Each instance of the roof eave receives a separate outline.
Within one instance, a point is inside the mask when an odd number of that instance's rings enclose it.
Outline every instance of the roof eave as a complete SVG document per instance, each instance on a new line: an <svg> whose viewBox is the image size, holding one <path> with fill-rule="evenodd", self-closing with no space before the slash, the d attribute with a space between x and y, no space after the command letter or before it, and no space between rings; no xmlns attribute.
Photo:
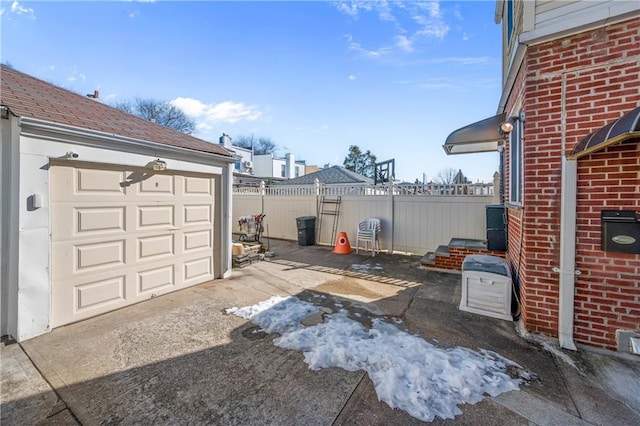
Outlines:
<svg viewBox="0 0 640 426"><path fill-rule="evenodd" d="M173 146L156 142L139 139L83 128L23 116L18 118L20 127L25 126L47 131L54 133L85 137L103 142L107 142L114 143L121 147L130 147L132 146L149 148L169 153L170 152L209 160L214 159L227 163L235 163L235 158L230 155L226 156L221 154Z"/></svg>

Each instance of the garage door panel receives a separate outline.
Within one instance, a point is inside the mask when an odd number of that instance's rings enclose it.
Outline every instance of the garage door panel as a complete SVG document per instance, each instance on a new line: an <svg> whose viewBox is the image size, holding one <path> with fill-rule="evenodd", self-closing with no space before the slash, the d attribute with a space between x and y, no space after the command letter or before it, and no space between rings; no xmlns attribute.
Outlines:
<svg viewBox="0 0 640 426"><path fill-rule="evenodd" d="M211 196L213 193L213 187L211 179L200 178L194 177L184 177L184 195L200 195Z"/></svg>
<svg viewBox="0 0 640 426"><path fill-rule="evenodd" d="M155 229L162 228L166 229L169 227L174 228L176 224L175 222L174 205L164 205L162 206L142 206L138 207L138 230Z"/></svg>
<svg viewBox="0 0 640 426"><path fill-rule="evenodd" d="M80 285L74 287L74 299L75 301L74 312L83 312L89 310L94 310L98 308L103 308L107 305L120 304L125 301L126 295L126 279L124 275L113 277L106 280L96 281Z"/></svg>
<svg viewBox="0 0 640 426"><path fill-rule="evenodd" d="M112 241L102 242L91 244L86 244L74 246L75 257L75 270L78 272L85 272L99 268L125 266L125 250L126 248L125 239Z"/></svg>
<svg viewBox="0 0 640 426"><path fill-rule="evenodd" d="M91 169L76 169L75 190L77 196L108 195L113 195L124 196L127 185L127 181L125 176L125 172L119 171Z"/></svg>
<svg viewBox="0 0 640 426"><path fill-rule="evenodd" d="M185 261L183 265L183 272L182 281L185 286L192 282L201 279L212 279L212 255Z"/></svg>
<svg viewBox="0 0 640 426"><path fill-rule="evenodd" d="M195 204L191 205L184 205L184 226L203 225L208 225L212 223L212 208L211 204Z"/></svg>
<svg viewBox="0 0 640 426"><path fill-rule="evenodd" d="M143 271L137 274L137 293L141 295L162 290L166 292L171 288L175 288L176 284L175 279L175 269L174 264Z"/></svg>
<svg viewBox="0 0 640 426"><path fill-rule="evenodd" d="M121 237L127 232L127 207L122 203L107 204L97 205L93 203L79 203L75 205L71 203L56 203L51 216L51 224L52 240L59 241L102 239L112 237Z"/></svg>
<svg viewBox="0 0 640 426"><path fill-rule="evenodd" d="M212 249L212 231L213 230L209 229L199 231L187 232L183 233L183 253L189 253L196 250L208 249Z"/></svg>
<svg viewBox="0 0 640 426"><path fill-rule="evenodd" d="M172 175L155 174L146 179L142 180L138 187L138 194L144 196L171 195L175 195L175 177Z"/></svg>
<svg viewBox="0 0 640 426"><path fill-rule="evenodd" d="M215 178L169 171L147 176L148 170L119 169L115 166L98 166L85 163L72 167L54 165L51 169L52 303L52 326L55 327L84 319L182 288L214 279L213 245L214 199Z"/></svg>
<svg viewBox="0 0 640 426"><path fill-rule="evenodd" d="M150 237L138 238L138 247L137 258L139 261L154 260L163 257L175 255L175 238L173 234L167 234L163 235L158 235Z"/></svg>
<svg viewBox="0 0 640 426"><path fill-rule="evenodd" d="M74 209L75 225L75 233L88 235L90 234L112 232L122 232L126 231L125 218L125 205L115 206L80 207Z"/></svg>

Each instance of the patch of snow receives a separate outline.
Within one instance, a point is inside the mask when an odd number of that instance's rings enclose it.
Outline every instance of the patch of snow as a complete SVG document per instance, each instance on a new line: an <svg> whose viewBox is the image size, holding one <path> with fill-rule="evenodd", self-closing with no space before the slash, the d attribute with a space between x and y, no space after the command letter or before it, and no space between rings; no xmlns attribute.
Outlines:
<svg viewBox="0 0 640 426"><path fill-rule="evenodd" d="M487 351L476 352L466 348L440 349L418 336L402 331L395 325L378 318L372 320L372 328L368 329L358 322L349 319L345 310L326 316L324 323L305 328L299 321L317 311L318 307L293 297L284 298L277 296L252 306L227 309L227 313L231 313L251 321L267 332L281 334L273 343L283 348L303 351L305 361L311 370L334 367L339 367L349 371L365 370L373 382L378 398L393 408L402 409L415 418L425 421L432 421L436 416L447 420L462 413L458 405L466 403L474 404L482 400L485 394L492 396L519 388L520 381L512 378L506 373L507 366L516 364L493 352Z"/></svg>

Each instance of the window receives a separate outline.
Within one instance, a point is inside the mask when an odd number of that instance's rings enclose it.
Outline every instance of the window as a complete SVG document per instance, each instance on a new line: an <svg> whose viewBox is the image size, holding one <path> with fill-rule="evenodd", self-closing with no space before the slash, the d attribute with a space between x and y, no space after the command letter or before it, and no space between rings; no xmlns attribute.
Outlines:
<svg viewBox="0 0 640 426"><path fill-rule="evenodd" d="M234 166L235 170L240 171L241 167L241 163L239 159L238 161L236 161Z"/></svg>
<svg viewBox="0 0 640 426"><path fill-rule="evenodd" d="M300 168L296 166L295 169L295 177L299 177L300 175Z"/></svg>
<svg viewBox="0 0 640 426"><path fill-rule="evenodd" d="M507 0L506 5L506 10L507 40L508 47L511 43L511 37L513 32L514 10L514 0Z"/></svg>
<svg viewBox="0 0 640 426"><path fill-rule="evenodd" d="M286 177L286 166L287 165L283 164L281 166L281 177Z"/></svg>
<svg viewBox="0 0 640 426"><path fill-rule="evenodd" d="M520 120L516 120L514 124L514 128L510 135L509 144L509 202L515 204L522 204L522 190L523 184L522 180L523 172L523 122Z"/></svg>

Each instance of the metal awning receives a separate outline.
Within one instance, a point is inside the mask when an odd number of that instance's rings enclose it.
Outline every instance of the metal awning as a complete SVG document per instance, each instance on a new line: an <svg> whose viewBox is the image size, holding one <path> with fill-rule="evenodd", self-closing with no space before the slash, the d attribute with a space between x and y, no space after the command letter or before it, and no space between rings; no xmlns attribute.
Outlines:
<svg viewBox="0 0 640 426"><path fill-rule="evenodd" d="M459 129L451 133L447 138L443 147L445 151L448 155L497 151L499 142L504 141L504 136L501 132L500 128L500 124L504 122L506 118L506 112L466 126Z"/></svg>
<svg viewBox="0 0 640 426"><path fill-rule="evenodd" d="M637 107L621 117L590 134L581 139L568 157L571 161L584 156L601 150L611 145L619 143L632 138L640 138L640 107Z"/></svg>

